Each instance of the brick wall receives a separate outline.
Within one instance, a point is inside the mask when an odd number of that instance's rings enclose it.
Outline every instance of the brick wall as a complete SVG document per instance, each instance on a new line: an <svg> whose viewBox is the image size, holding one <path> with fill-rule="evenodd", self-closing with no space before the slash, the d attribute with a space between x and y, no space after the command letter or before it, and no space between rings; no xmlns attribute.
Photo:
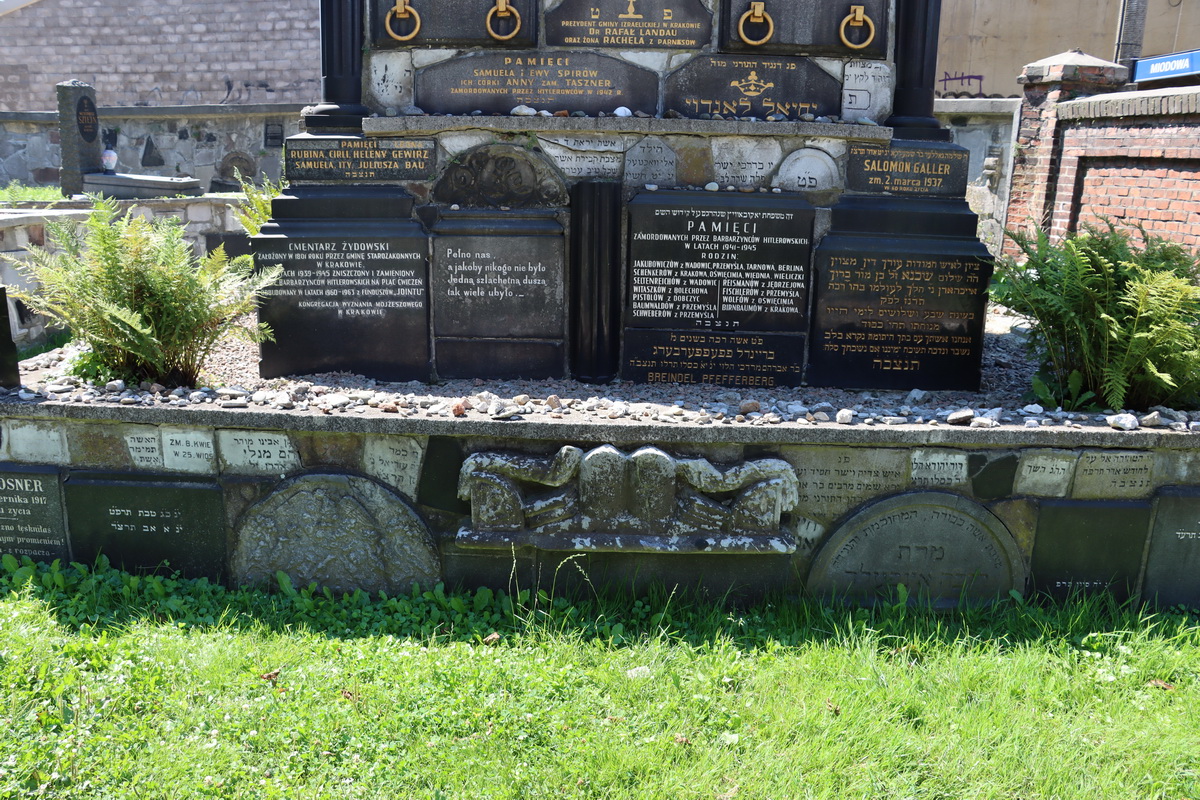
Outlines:
<svg viewBox="0 0 1200 800"><path fill-rule="evenodd" d="M1089 65L1084 75L1071 63L1050 64L1049 60L1027 67L1021 79L1025 86L1008 214L1009 229L1026 230L1044 226L1056 238L1106 220L1130 227L1140 227L1200 251L1200 86L1131 92L1121 91L1125 77L1122 67ZM1009 241L1004 251L1014 256L1016 251ZM1068 63L1074 55L1062 54Z"/></svg>
<svg viewBox="0 0 1200 800"><path fill-rule="evenodd" d="M98 104L111 106L273 103L310 103L320 99L319 10L317 0L289 3L243 0L233 4L224 0L41 0L0 16L0 111L39 111L55 109L55 84L74 77L96 87Z"/></svg>

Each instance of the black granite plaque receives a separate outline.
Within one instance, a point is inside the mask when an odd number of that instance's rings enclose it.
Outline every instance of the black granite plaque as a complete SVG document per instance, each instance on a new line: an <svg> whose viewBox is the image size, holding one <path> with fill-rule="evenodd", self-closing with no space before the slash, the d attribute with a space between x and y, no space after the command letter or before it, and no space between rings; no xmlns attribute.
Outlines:
<svg viewBox="0 0 1200 800"><path fill-rule="evenodd" d="M1143 586L1142 598L1164 606L1183 604L1193 608L1200 608L1200 487L1170 487L1163 490L1157 499Z"/></svg>
<svg viewBox="0 0 1200 800"><path fill-rule="evenodd" d="M814 62L804 58L741 56L699 55L669 75L665 83L664 107L694 118L704 114L719 114L723 116L752 116L760 118L780 113L790 119L797 119L805 114L828 115L840 113L841 87L838 81Z"/></svg>
<svg viewBox="0 0 1200 800"><path fill-rule="evenodd" d="M770 19L755 20L750 0L721 0L719 48L722 52L820 55L861 58L886 58L889 21L887 0L855 0L854 4L830 3L825 0L795 0L785 3L774 0L766 0L763 10ZM862 8L861 16L851 9L855 6Z"/></svg>
<svg viewBox="0 0 1200 800"><path fill-rule="evenodd" d="M508 0L506 9L501 10L496 0L407 0L406 5L411 11L407 17L395 13L397 2L393 0L371 0L371 40L376 50L403 47L506 47L526 48L536 46L539 3L534 0Z"/></svg>
<svg viewBox="0 0 1200 800"><path fill-rule="evenodd" d="M264 377L331 371L349 371L385 380L426 380L429 376L427 281L427 241L414 222L379 223L383 231L400 229L409 235L373 235L361 225L357 232L347 227L342 235L314 225L315 230L289 230L289 235L261 235L253 240L258 265L283 264L284 273L278 284L265 290L258 318L272 327L276 341L261 344L260 374Z"/></svg>
<svg viewBox="0 0 1200 800"><path fill-rule="evenodd" d="M1147 502L1043 500L1040 504L1031 566L1033 590L1064 598L1073 590L1087 592L1110 592L1120 600L1129 599L1135 592L1151 518L1151 504Z"/></svg>
<svg viewBox="0 0 1200 800"><path fill-rule="evenodd" d="M86 142L90 143L95 142L99 134L99 121L97 108L91 96L83 95L77 100L75 117L79 136Z"/></svg>
<svg viewBox="0 0 1200 800"><path fill-rule="evenodd" d="M319 181L392 182L406 180L428 180L435 171L436 163L435 142L431 139L401 139L364 137L317 136L302 134L288 138L286 145L285 174L289 182Z"/></svg>
<svg viewBox="0 0 1200 800"><path fill-rule="evenodd" d="M562 227L553 211L500 212L446 211L434 226L431 295L432 322L435 339L435 370L440 377L471 377L471 370L483 370L478 377L507 375L511 377L559 376L563 371L562 348L566 331L565 246ZM478 340L478 348L472 348L472 340Z"/></svg>
<svg viewBox="0 0 1200 800"><path fill-rule="evenodd" d="M76 472L69 475L65 485L67 517L75 561L91 564L101 551L117 566L129 571L165 569L181 571L185 576L219 578L226 571L226 536L222 492L218 483L205 481L183 481L163 477L97 472Z"/></svg>
<svg viewBox="0 0 1200 800"><path fill-rule="evenodd" d="M626 325L633 327L683 328L799 332L807 329L808 281L814 212L800 197L720 194L690 191L640 192L630 203L629 259Z"/></svg>
<svg viewBox="0 0 1200 800"><path fill-rule="evenodd" d="M63 511L58 468L0 463L0 553L7 553L18 557L27 556L36 561L71 560Z"/></svg>
<svg viewBox="0 0 1200 800"><path fill-rule="evenodd" d="M0 386L8 388L17 388L20 384L18 351L11 334L11 326L6 287L0 286Z"/></svg>
<svg viewBox="0 0 1200 800"><path fill-rule="evenodd" d="M848 191L878 194L945 196L964 197L968 180L969 151L959 145L937 142L894 142L884 145L851 141L848 146L847 187Z"/></svg>
<svg viewBox="0 0 1200 800"><path fill-rule="evenodd" d="M928 238L830 234L823 241L815 256L813 326L807 378L810 385L860 388L977 390L979 386L987 287L992 268L979 242Z"/></svg>
<svg viewBox="0 0 1200 800"><path fill-rule="evenodd" d="M593 0L567 0L546 13L546 43L551 46L608 47L637 50L648 49L697 49L708 44L711 38L712 15L699 0L622 0L610 3L598 3Z"/></svg>
<svg viewBox="0 0 1200 800"><path fill-rule="evenodd" d="M647 383L717 384L735 387L766 388L777 386L799 386L802 378L806 337L804 333L734 332L625 328L622 378Z"/></svg>
<svg viewBox="0 0 1200 800"><path fill-rule="evenodd" d="M552 52L524 51L520 52L484 52L456 58L419 69L415 79L415 103L428 113L466 114L474 110L506 114L521 104L543 110L557 111L611 112L619 106L652 114L656 112L658 81L654 72L616 58L592 53L556 51Z"/></svg>

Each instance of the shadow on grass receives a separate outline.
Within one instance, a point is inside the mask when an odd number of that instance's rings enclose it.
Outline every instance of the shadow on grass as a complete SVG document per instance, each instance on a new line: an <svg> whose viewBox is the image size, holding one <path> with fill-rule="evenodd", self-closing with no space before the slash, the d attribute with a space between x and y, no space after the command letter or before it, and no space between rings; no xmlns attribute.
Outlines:
<svg viewBox="0 0 1200 800"><path fill-rule="evenodd" d="M1200 612L1183 608L1157 609L1130 602L1120 603L1107 594L1075 594L1064 600L1013 595L990 605L939 611L914 601L903 591L868 608L777 595L752 605L732 604L693 592L656 587L643 597L600 591L574 598L512 586L511 591L446 591L442 585L397 596L361 592L338 593L315 585L296 587L282 574L273 590L229 588L207 580L168 575L135 575L112 568L103 556L95 566L38 563L5 555L0 573L0 597L25 596L44 604L63 628L88 636L145 622L200 630L223 628L293 632L344 639L381 636L436 642L483 642L496 633L510 641L543 636L579 637L616 647L657 639L696 647L729 646L745 650L870 640L1012 647L1039 642L1084 643L1090 636L1122 633L1147 638L1200 637Z"/></svg>

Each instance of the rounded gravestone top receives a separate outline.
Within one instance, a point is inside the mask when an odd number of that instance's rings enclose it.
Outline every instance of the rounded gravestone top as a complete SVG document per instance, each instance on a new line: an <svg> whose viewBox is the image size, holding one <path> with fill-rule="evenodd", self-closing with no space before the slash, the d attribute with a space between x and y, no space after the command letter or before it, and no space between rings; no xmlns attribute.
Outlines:
<svg viewBox="0 0 1200 800"><path fill-rule="evenodd" d="M441 579L440 561L429 531L422 519L401 497L370 478L343 474L311 473L284 481L268 496L248 509L239 520L233 566L234 579L243 584L259 584L272 581L277 571L284 571L297 584L317 583L338 590L384 591L393 594L410 591L414 582L426 588Z"/></svg>
<svg viewBox="0 0 1200 800"><path fill-rule="evenodd" d="M1026 567L1014 539L1004 524L986 508L961 496L933 491L906 493L889 497L864 507L839 526L818 551L810 571L807 586L811 594L870 603L904 585L912 597L924 598L937 607L991 600L1025 586Z"/></svg>

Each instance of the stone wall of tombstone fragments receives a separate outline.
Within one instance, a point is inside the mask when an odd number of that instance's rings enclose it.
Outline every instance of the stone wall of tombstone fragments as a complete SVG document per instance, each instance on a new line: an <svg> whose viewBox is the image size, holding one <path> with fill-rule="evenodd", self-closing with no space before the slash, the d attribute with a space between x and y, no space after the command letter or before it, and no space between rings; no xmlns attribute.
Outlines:
<svg viewBox="0 0 1200 800"><path fill-rule="evenodd" d="M41 560L59 558L91 563L100 552L131 571L171 568L238 584L269 582L276 570L341 589L406 591L413 582L503 586L588 580L641 592L652 579L750 598L772 590L871 601L903 585L943 606L1020 592L1103 592L1167 604L1200 605L1200 459L1170 434L1060 431L809 429L734 432L685 424L651 432L639 425L577 426L519 422L459 423L450 420L295 417L245 412L9 407L0 426L0 550Z"/></svg>

